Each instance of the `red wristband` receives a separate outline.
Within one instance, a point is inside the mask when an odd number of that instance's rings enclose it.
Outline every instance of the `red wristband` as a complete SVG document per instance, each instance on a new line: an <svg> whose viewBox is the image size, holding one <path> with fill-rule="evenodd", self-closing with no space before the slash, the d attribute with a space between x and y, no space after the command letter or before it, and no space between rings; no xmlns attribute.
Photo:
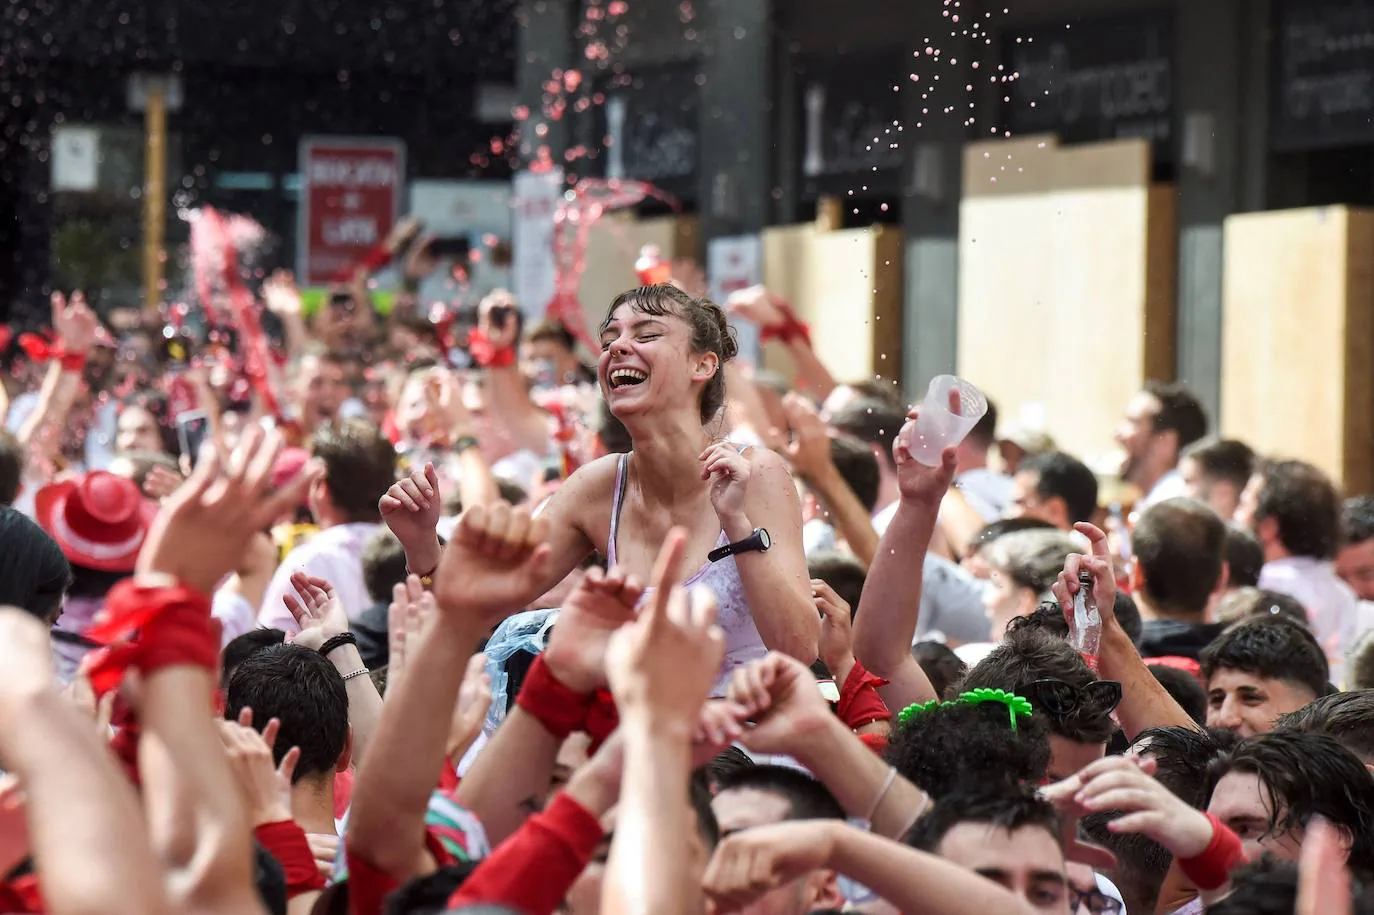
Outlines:
<svg viewBox="0 0 1374 915"><path fill-rule="evenodd" d="M304 831L293 819L260 825L254 831L255 838L282 866L287 886L288 900L304 893L325 889L325 881L316 864Z"/></svg>
<svg viewBox="0 0 1374 915"><path fill-rule="evenodd" d="M891 712L877 693L877 688L886 685L890 682L872 674L856 661L845 681L836 708L836 715L852 730L874 722L892 720Z"/></svg>
<svg viewBox="0 0 1374 915"><path fill-rule="evenodd" d="M375 273L392 262L394 255L384 242L375 247L365 255L355 268L347 270L340 274L339 282L350 282L353 278L353 271L360 268L370 274Z"/></svg>
<svg viewBox="0 0 1374 915"><path fill-rule="evenodd" d="M1205 892L1218 889L1225 885L1232 871L1246 861L1241 839L1211 813L1205 813L1213 829L1212 839L1205 850L1195 857L1178 860L1180 870L1198 889Z"/></svg>
<svg viewBox="0 0 1374 915"><path fill-rule="evenodd" d="M89 675L93 690L99 695L117 687L128 669L136 666L145 676L166 667L185 665L214 670L218 664L219 644L210 625L210 598L204 594L184 586L156 588L142 587L127 578L109 592L106 602L107 619L89 628L84 635L92 641L106 646L90 665Z"/></svg>
<svg viewBox="0 0 1374 915"><path fill-rule="evenodd" d="M774 300L774 304L779 310L783 319L777 324L762 328L760 336L763 343L775 339L788 344L800 341L809 347L811 343L811 334L809 326L799 319L789 304L780 300Z"/></svg>
<svg viewBox="0 0 1374 915"><path fill-rule="evenodd" d="M473 361L479 366L485 368L504 368L513 366L516 362L516 351L514 346L509 346L498 348L493 344L480 329L474 329L469 332L468 348Z"/></svg>
<svg viewBox="0 0 1374 915"><path fill-rule="evenodd" d="M594 695L584 723L584 729L591 738L590 752L594 753L611 735L619 727L618 711L611 693L606 689L600 689Z"/></svg>
<svg viewBox="0 0 1374 915"><path fill-rule="evenodd" d="M516 705L541 723L555 738L562 740L582 727L592 700L591 696L578 693L558 680L540 655L535 658L516 698Z"/></svg>
<svg viewBox="0 0 1374 915"><path fill-rule="evenodd" d="M83 371L87 362L87 353L64 353L58 357L63 371L71 373L79 373Z"/></svg>

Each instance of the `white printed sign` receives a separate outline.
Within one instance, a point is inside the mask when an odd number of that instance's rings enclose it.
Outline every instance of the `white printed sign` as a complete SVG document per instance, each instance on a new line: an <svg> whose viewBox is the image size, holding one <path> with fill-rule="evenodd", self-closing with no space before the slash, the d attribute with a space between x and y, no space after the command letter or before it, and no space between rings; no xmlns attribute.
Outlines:
<svg viewBox="0 0 1374 915"><path fill-rule="evenodd" d="M709 242L707 252L707 273L711 296L714 301L723 304L731 293L763 283L761 238L756 235L715 238ZM758 365L761 348L758 327L748 321L736 320L731 322L738 336L741 360L754 365Z"/></svg>

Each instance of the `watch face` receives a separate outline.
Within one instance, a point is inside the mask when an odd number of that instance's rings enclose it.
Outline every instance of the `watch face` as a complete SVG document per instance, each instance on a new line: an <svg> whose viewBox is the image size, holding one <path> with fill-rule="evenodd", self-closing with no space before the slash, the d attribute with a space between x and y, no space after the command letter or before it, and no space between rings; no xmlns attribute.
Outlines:
<svg viewBox="0 0 1374 915"><path fill-rule="evenodd" d="M771 546L771 539L769 534L766 529L761 528L757 530L762 550L767 551Z"/></svg>

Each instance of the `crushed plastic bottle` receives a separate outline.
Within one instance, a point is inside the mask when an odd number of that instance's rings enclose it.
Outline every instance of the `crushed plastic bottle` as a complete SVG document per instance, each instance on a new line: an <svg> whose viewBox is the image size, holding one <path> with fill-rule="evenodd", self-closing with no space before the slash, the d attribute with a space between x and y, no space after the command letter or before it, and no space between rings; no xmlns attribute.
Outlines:
<svg viewBox="0 0 1374 915"><path fill-rule="evenodd" d="M1084 571L1079 574L1079 589L1074 599L1074 611L1070 634L1070 642L1094 673L1098 671L1101 630L1101 616L1093 594L1093 578L1090 572Z"/></svg>

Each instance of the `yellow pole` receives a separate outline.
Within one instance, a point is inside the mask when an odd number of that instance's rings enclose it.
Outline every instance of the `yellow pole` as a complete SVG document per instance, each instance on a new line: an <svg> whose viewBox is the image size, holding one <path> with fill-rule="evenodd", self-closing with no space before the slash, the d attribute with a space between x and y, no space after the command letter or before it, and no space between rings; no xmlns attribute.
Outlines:
<svg viewBox="0 0 1374 915"><path fill-rule="evenodd" d="M165 236L166 198L166 136L167 128L165 87L154 81L148 89L145 122L146 145L143 226L143 281L145 296L145 308L155 312L161 303L164 272L163 252Z"/></svg>

